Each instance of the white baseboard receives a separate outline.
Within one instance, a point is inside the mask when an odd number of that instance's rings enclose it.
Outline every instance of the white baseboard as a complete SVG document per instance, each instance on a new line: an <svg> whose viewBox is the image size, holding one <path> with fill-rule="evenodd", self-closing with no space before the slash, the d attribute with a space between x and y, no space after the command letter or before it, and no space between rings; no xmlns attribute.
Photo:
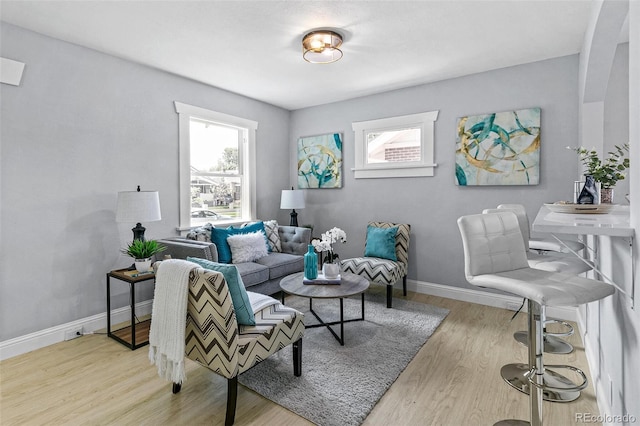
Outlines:
<svg viewBox="0 0 640 426"><path fill-rule="evenodd" d="M522 299L515 296L485 292L485 291L444 285L414 280L407 280L407 286L409 290L419 293L442 297L472 303L501 308L515 311L522 303ZM577 321L577 308L569 307L547 307L547 317L569 321ZM522 311L526 313L526 303Z"/></svg>
<svg viewBox="0 0 640 426"><path fill-rule="evenodd" d="M106 312L89 317L53 327L16 338L0 342L0 361L63 341L67 330L82 327L85 333L89 333L106 328ZM473 289L469 289L413 280L407 280L408 289L419 293L432 295L461 301L506 309L516 311L523 300L514 296L491 293ZM548 307L547 312L548 317L571 321L577 321L576 308L560 308ZM112 325L130 320L130 308L126 306L112 311ZM151 314L152 300L148 300L136 304L136 314L140 316ZM523 312L527 311L525 305Z"/></svg>
<svg viewBox="0 0 640 426"><path fill-rule="evenodd" d="M82 327L84 333L91 333L97 330L106 329L107 323L106 312L100 314L63 324L43 330L26 335L0 342L0 361L57 343L61 342L65 340L65 333L67 330ZM112 324L122 323L130 320L130 306L111 310L111 318ZM150 314L152 309L152 299L135 304L135 311L137 316L142 316Z"/></svg>

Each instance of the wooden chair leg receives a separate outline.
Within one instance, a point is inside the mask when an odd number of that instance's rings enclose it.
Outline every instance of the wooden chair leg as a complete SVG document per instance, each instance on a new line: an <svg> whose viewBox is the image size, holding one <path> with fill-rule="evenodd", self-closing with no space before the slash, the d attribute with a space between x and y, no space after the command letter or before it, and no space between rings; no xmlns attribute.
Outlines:
<svg viewBox="0 0 640 426"><path fill-rule="evenodd" d="M294 376L301 377L302 361L302 337L292 344L293 352L293 358Z"/></svg>
<svg viewBox="0 0 640 426"><path fill-rule="evenodd" d="M387 303L387 308L392 308L392 304L393 286L391 285L386 285L387 289L386 293Z"/></svg>
<svg viewBox="0 0 640 426"><path fill-rule="evenodd" d="M407 278L406 274L403 278L403 295L406 296L407 296Z"/></svg>
<svg viewBox="0 0 640 426"><path fill-rule="evenodd" d="M228 385L227 404L225 422L225 426L230 426L234 424L235 418L236 407L237 397L237 390L238 384L237 375L235 377L228 379Z"/></svg>
<svg viewBox="0 0 640 426"><path fill-rule="evenodd" d="M175 383L173 383L172 388L172 393L175 394L179 393L181 389L181 384Z"/></svg>

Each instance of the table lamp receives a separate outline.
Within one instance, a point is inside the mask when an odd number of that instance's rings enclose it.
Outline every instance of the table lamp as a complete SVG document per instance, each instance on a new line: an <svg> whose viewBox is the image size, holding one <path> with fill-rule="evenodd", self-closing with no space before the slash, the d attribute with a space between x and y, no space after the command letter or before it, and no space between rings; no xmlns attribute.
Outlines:
<svg viewBox="0 0 640 426"><path fill-rule="evenodd" d="M292 212L290 214L290 226L298 226L297 215L296 209L303 209L305 206L304 195L303 191L299 190L294 190L292 186L291 190L282 190L281 199L281 209L292 209Z"/></svg>
<svg viewBox="0 0 640 426"><path fill-rule="evenodd" d="M132 228L133 234L133 239L144 241L144 233L146 229L140 224L143 222L157 221L161 220L161 214L159 200L159 196L157 191L141 191L138 185L136 191L124 191L118 193L116 217L116 222L129 222L136 223L136 227Z"/></svg>

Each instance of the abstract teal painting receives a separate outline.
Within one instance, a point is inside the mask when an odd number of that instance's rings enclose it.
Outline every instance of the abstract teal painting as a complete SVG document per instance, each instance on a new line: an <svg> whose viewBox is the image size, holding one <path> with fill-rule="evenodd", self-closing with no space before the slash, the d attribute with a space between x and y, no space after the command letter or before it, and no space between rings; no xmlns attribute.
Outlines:
<svg viewBox="0 0 640 426"><path fill-rule="evenodd" d="M457 127L455 172L457 185L464 186L491 185L539 185L540 141L540 107L519 110L462 117L458 118Z"/></svg>
<svg viewBox="0 0 640 426"><path fill-rule="evenodd" d="M342 188L342 135L337 133L314 136L304 137L299 138L298 143L298 189L319 188Z"/></svg>

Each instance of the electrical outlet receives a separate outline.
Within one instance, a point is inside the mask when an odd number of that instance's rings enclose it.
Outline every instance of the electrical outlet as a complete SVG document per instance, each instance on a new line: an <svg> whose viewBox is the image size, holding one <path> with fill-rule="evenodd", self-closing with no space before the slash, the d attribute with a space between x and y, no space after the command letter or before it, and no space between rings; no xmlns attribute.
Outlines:
<svg viewBox="0 0 640 426"><path fill-rule="evenodd" d="M74 339L83 335L83 328L84 327L80 326L78 327L66 330L65 333L64 340L66 341Z"/></svg>

